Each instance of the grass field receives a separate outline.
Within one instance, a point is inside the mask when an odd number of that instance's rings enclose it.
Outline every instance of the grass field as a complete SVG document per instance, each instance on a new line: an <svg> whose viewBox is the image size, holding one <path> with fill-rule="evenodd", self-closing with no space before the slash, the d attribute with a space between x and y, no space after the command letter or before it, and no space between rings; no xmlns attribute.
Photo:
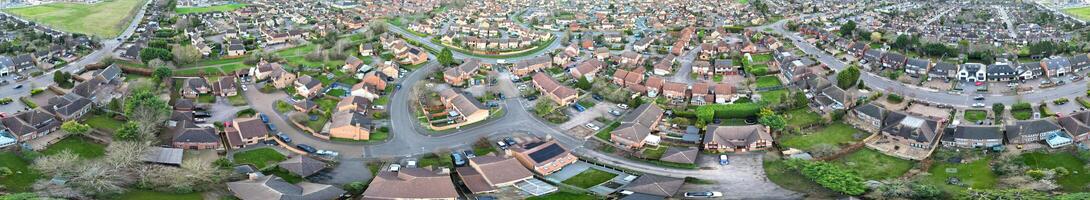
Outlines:
<svg viewBox="0 0 1090 200"><path fill-rule="evenodd" d="M1061 185L1065 192L1085 192L1090 190L1087 186L1090 181L1090 171L1085 167L1086 163L1082 161L1077 157L1070 153L1066 152L1053 153L1051 154L1039 152L1022 154L1019 159L1031 168L1042 169L1054 169L1059 167L1063 167L1069 170L1072 174L1058 178L1056 182Z"/></svg>
<svg viewBox="0 0 1090 200"><path fill-rule="evenodd" d="M780 90L776 90L760 92L758 93L760 94L762 99L760 100L769 103L769 105L777 105L783 102L786 97L787 99L788 95L788 91L784 89L778 89Z"/></svg>
<svg viewBox="0 0 1090 200"><path fill-rule="evenodd" d="M93 128L110 133L116 132L116 130L120 129L124 122L115 119L109 116L105 115L92 115L86 119L85 123Z"/></svg>
<svg viewBox="0 0 1090 200"><path fill-rule="evenodd" d="M565 191L561 191L552 193L546 195L530 197L525 199L529 200L594 200L599 198L592 195L583 193L579 193L572 191Z"/></svg>
<svg viewBox="0 0 1090 200"><path fill-rule="evenodd" d="M584 171L568 179L563 181L562 183L574 186L581 188L589 188L602 183L608 181L617 176L617 174L607 172L591 168Z"/></svg>
<svg viewBox="0 0 1090 200"><path fill-rule="evenodd" d="M286 159L286 157L275 150L268 148L263 148L237 153L233 157L235 163L240 164L249 164L253 165L259 169L265 168L266 166L273 165L277 163Z"/></svg>
<svg viewBox="0 0 1090 200"><path fill-rule="evenodd" d="M837 160L833 163L851 171L858 172L864 179L871 180L881 180L898 177L902 175L913 167L914 162L886 155L874 150L867 148L863 148L858 151Z"/></svg>
<svg viewBox="0 0 1090 200"><path fill-rule="evenodd" d="M146 200L150 199L163 200L199 200L203 199L201 193L193 193L181 194L167 193L148 190L130 190L120 195L118 199L123 200Z"/></svg>
<svg viewBox="0 0 1090 200"><path fill-rule="evenodd" d="M1064 12L1069 14L1080 19L1090 21L1090 6L1085 7L1063 9Z"/></svg>
<svg viewBox="0 0 1090 200"><path fill-rule="evenodd" d="M787 122L788 126L799 127L807 127L817 123L822 120L821 116L806 108L797 109L793 110L787 112Z"/></svg>
<svg viewBox="0 0 1090 200"><path fill-rule="evenodd" d="M775 87L780 86L782 85L780 80L775 76L762 76L756 79L756 87L759 88Z"/></svg>
<svg viewBox="0 0 1090 200"><path fill-rule="evenodd" d="M659 146L661 147L651 148L645 148L642 153L643 157L649 159L660 159L664 154L667 151L668 147L664 146Z"/></svg>
<svg viewBox="0 0 1090 200"><path fill-rule="evenodd" d="M57 29L68 32L84 33L101 37L113 37L119 35L122 30L129 24L131 17L145 0L106 0L100 3L93 4L71 3L52 3L27 7L7 9L2 11L33 21L44 24Z"/></svg>
<svg viewBox="0 0 1090 200"><path fill-rule="evenodd" d="M857 133L861 133L867 136L866 132L856 129L849 125L841 123L835 123L825 127L819 131L807 135L787 134L783 135L781 140L781 146L795 148L810 151L816 144L830 144L838 146L842 146L843 143L849 143L857 140L852 136Z"/></svg>
<svg viewBox="0 0 1090 200"><path fill-rule="evenodd" d="M963 192L968 188L979 189L989 189L994 187L997 182L997 175L992 170L989 164L991 158L987 158L963 164L952 163L940 161L932 166L929 171L930 176L924 176L921 182L937 186L944 191L952 194L957 194ZM947 180L951 177L957 177L966 187L947 184ZM947 173L947 168L955 170L949 171L955 173Z"/></svg>
<svg viewBox="0 0 1090 200"><path fill-rule="evenodd" d="M837 193L825 188L794 170L790 169L787 165L784 160L766 154L765 158L763 160L763 167L767 176L768 180L786 189L807 194L814 199L835 199Z"/></svg>
<svg viewBox="0 0 1090 200"><path fill-rule="evenodd" d="M225 5L212 6L202 7L181 7L175 8L175 12L178 14L205 13L210 12L226 12L235 10L246 7L248 4L227 4Z"/></svg>
<svg viewBox="0 0 1090 200"><path fill-rule="evenodd" d="M105 154L104 145L95 143L90 139L85 138L81 136L70 136L47 147L47 148L41 152L46 155L51 155L59 153L65 150L68 150L82 158L89 159L100 157Z"/></svg>
<svg viewBox="0 0 1090 200"><path fill-rule="evenodd" d="M12 170L15 174L0 178L0 184L11 192L25 192L31 190L31 185L42 176L37 171L29 168L30 163L22 159L16 153L4 151L6 152L0 152L0 167L6 167Z"/></svg>

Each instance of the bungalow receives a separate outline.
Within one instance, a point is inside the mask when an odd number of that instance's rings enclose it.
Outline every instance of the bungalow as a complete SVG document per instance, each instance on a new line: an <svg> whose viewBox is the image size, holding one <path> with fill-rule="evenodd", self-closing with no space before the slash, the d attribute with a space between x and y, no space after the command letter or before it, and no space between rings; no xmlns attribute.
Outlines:
<svg viewBox="0 0 1090 200"><path fill-rule="evenodd" d="M443 76L445 81L449 84L456 86L462 86L466 84L465 81L471 79L473 75L477 74L480 67L480 60L476 59L466 59L460 66L454 67L449 68L443 72Z"/></svg>
<svg viewBox="0 0 1090 200"><path fill-rule="evenodd" d="M229 127L224 128L229 147L234 148L242 148L249 145L257 144L261 141L268 139L269 135L268 127L259 118L238 118L233 120Z"/></svg>
<svg viewBox="0 0 1090 200"><path fill-rule="evenodd" d="M1084 111L1070 114L1059 118L1059 123L1064 129L1067 133L1073 136L1075 141L1085 141L1090 139L1090 112Z"/></svg>
<svg viewBox="0 0 1090 200"><path fill-rule="evenodd" d="M368 140L373 126L371 117L364 112L356 110L340 110L333 113L328 128L328 133L331 138L342 138L356 140ZM350 98L346 98L341 101L348 100Z"/></svg>
<svg viewBox="0 0 1090 200"><path fill-rule="evenodd" d="M458 119L458 123L453 125L454 127L477 122L487 119L489 115L489 110L485 109L474 99L470 99L456 92L452 89L449 88L440 92L440 99L445 107L448 109L451 116Z"/></svg>
<svg viewBox="0 0 1090 200"><path fill-rule="evenodd" d="M456 170L463 183L472 193L477 194L496 192L501 187L513 186L515 183L533 178L533 174L527 168L523 167L517 159L513 157L509 157L489 155L470 158L467 166L457 168Z"/></svg>
<svg viewBox="0 0 1090 200"><path fill-rule="evenodd" d="M294 87L297 94L302 96L306 98L310 98L315 96L321 92L322 88L322 83L318 80L308 75L303 75L297 79L294 83Z"/></svg>
<svg viewBox="0 0 1090 200"><path fill-rule="evenodd" d="M443 173L439 173L425 169L408 167L393 171L381 171L377 173L362 195L362 199L418 199L441 200L454 200L460 197L453 182L449 174Z"/></svg>
<svg viewBox="0 0 1090 200"><path fill-rule="evenodd" d="M676 58L672 55L667 55L666 57L660 60L653 65L653 72L655 75L664 76L672 73L673 71L674 58Z"/></svg>
<svg viewBox="0 0 1090 200"><path fill-rule="evenodd" d="M968 148L991 147L1001 145L1003 144L1004 137L1000 126L988 126L966 125L960 125L954 128L945 128L948 130L943 134L941 142L943 146L948 147Z"/></svg>
<svg viewBox="0 0 1090 200"><path fill-rule="evenodd" d="M539 92L548 97L559 105L562 106L566 106L577 101L578 95L578 91L560 84L546 74L544 73L537 73L532 77L532 82Z"/></svg>
<svg viewBox="0 0 1090 200"><path fill-rule="evenodd" d="M276 166L300 177L308 177L320 171L325 169L331 165L324 162L310 157L305 155L296 155L278 163Z"/></svg>
<svg viewBox="0 0 1090 200"><path fill-rule="evenodd" d="M578 160L576 156L560 145L554 140L536 141L514 146L507 151L508 154L516 158L524 167L529 169L535 173L541 175L549 175L559 170L568 165L572 164Z"/></svg>
<svg viewBox="0 0 1090 200"><path fill-rule="evenodd" d="M345 61L345 63L341 68L342 71L349 73L356 72L363 65L364 65L363 61L355 56L351 55L348 55Z"/></svg>
<svg viewBox="0 0 1090 200"><path fill-rule="evenodd" d="M703 146L706 151L725 152L743 152L766 149L771 146L773 138L768 127L761 125L730 126L708 125L703 141Z"/></svg>
<svg viewBox="0 0 1090 200"><path fill-rule="evenodd" d="M643 56L644 55L631 51L626 51L620 54L620 64L623 66L636 66L642 64Z"/></svg>
<svg viewBox="0 0 1090 200"><path fill-rule="evenodd" d="M236 197L240 199L337 199L347 192L332 185L319 184L307 182L301 182L294 184L288 182L281 178L274 175L263 176L257 175L251 175L250 179L227 183L227 189Z"/></svg>
<svg viewBox="0 0 1090 200"><path fill-rule="evenodd" d="M644 52L653 43L655 39L652 37L645 37L641 39L632 44L633 50L634 50L638 52Z"/></svg>
<svg viewBox="0 0 1090 200"><path fill-rule="evenodd" d="M92 101L75 93L68 93L62 96L56 96L49 99L47 105L43 107L43 109L55 115L62 121L66 121L78 119L85 115L89 111L91 110L92 105Z"/></svg>
<svg viewBox="0 0 1090 200"><path fill-rule="evenodd" d="M644 174L622 187L620 193L626 195L624 199L665 199L674 197L685 183L684 179L662 176L651 174Z"/></svg>
<svg viewBox="0 0 1090 200"><path fill-rule="evenodd" d="M221 141L217 131L212 127L203 127L197 126L192 120L182 120L173 128L171 130L173 136L171 142L171 146L175 148L196 150L211 149L216 149L221 147Z"/></svg>
<svg viewBox="0 0 1090 200"><path fill-rule="evenodd" d="M651 132L657 130L658 125L662 118L664 110L656 105L650 104L644 104L627 114L620 120L620 124L617 128L610 132L610 141L618 145L630 148L641 148L644 144L649 142L656 145L659 137L651 135Z"/></svg>
<svg viewBox="0 0 1090 200"><path fill-rule="evenodd" d="M0 121L15 137L18 142L26 142L41 137L45 136L57 130L63 122L56 119L54 115L42 109L31 109L33 110L23 111L16 114L12 117L1 118Z"/></svg>

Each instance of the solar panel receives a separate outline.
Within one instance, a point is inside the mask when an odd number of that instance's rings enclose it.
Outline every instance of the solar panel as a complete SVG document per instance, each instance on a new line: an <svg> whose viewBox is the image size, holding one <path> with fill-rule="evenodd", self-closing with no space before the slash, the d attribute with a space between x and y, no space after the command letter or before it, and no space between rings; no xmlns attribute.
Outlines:
<svg viewBox="0 0 1090 200"><path fill-rule="evenodd" d="M536 162L542 162L554 157L564 152L564 148L563 150L559 145L554 143L540 150L530 154L528 155Z"/></svg>

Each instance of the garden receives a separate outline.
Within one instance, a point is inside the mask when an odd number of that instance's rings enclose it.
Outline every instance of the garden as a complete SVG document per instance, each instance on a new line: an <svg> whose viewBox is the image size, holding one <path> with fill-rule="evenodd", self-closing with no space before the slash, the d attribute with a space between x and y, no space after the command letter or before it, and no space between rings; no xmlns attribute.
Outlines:
<svg viewBox="0 0 1090 200"><path fill-rule="evenodd" d="M593 168L590 168L566 180L562 181L562 183L573 186L586 189L608 181L612 179L618 175Z"/></svg>
<svg viewBox="0 0 1090 200"><path fill-rule="evenodd" d="M1032 107L1029 103L1023 102L1013 104L1010 111L1013 118L1017 119L1018 120L1027 120L1031 118L1033 112Z"/></svg>
<svg viewBox="0 0 1090 200"><path fill-rule="evenodd" d="M59 141L49 146L49 147L42 151L43 154L48 155L52 155L60 153L67 150L81 158L88 159L98 158L106 154L104 145L92 142L94 140L79 136L73 135Z"/></svg>
<svg viewBox="0 0 1090 200"><path fill-rule="evenodd" d="M0 167L6 168L11 170L13 174L1 177L0 180L0 185L12 192L21 192L30 191L32 184L42 176L39 172L30 168L31 163L25 160L16 153L6 151L4 152L0 152Z"/></svg>
<svg viewBox="0 0 1090 200"><path fill-rule="evenodd" d="M818 151L819 148L835 147L835 150L827 153L832 154L839 150L839 147L858 141L870 134L855 128L850 125L838 122L829 125L815 132L805 131L810 134L783 134L780 139L780 144L784 147L796 148L806 151Z"/></svg>
<svg viewBox="0 0 1090 200"><path fill-rule="evenodd" d="M113 133L120 129L124 123L121 121L109 116L109 114L94 114L86 118L85 123L93 128L97 130L104 131L108 133Z"/></svg>
<svg viewBox="0 0 1090 200"><path fill-rule="evenodd" d="M985 120L987 117L987 111L983 110L966 110L964 114L965 121L966 120L972 122L977 122Z"/></svg>
<svg viewBox="0 0 1090 200"><path fill-rule="evenodd" d="M870 180L881 180L899 177L908 171L914 166L914 162L886 155L874 150L867 148L863 148L859 150L835 161L834 164L850 171L856 172L864 178Z"/></svg>
<svg viewBox="0 0 1090 200"><path fill-rule="evenodd" d="M1042 152L1033 152L1023 154L1015 160L1021 161L1029 167L1035 169L1050 169L1065 168L1070 174L1060 176L1056 181L1065 192L1085 192L1090 191L1090 188L1087 187L1090 182L1090 171L1085 167L1087 163L1074 155L1073 153L1067 152L1046 153Z"/></svg>
<svg viewBox="0 0 1090 200"><path fill-rule="evenodd" d="M799 109L791 110L786 113L787 121L787 125L791 127L795 127L804 128L817 124L823 120L821 116L806 108Z"/></svg>
<svg viewBox="0 0 1090 200"><path fill-rule="evenodd" d="M271 148L262 148L236 153L233 155L234 163L239 164L248 164L252 165L258 169L263 169L269 166L273 166L278 163L286 159L284 155Z"/></svg>
<svg viewBox="0 0 1090 200"><path fill-rule="evenodd" d="M958 194L964 192L967 188L980 189L989 189L994 187L997 183L997 175L992 171L992 167L988 164L993 160L989 157L987 157L967 163L953 163L945 161L938 161L930 167L929 176L923 176L921 182L931 185L937 186L942 190L950 194ZM958 185L953 185L948 183L952 178L956 178L961 183Z"/></svg>
<svg viewBox="0 0 1090 200"><path fill-rule="evenodd" d="M761 76L756 79L756 87L759 88L770 88L782 86L782 84L780 80L775 76Z"/></svg>
<svg viewBox="0 0 1090 200"><path fill-rule="evenodd" d="M130 19L135 12L144 1L140 0L112 0L92 4L82 3L49 3L34 6L4 9L5 12L67 32L83 33L103 37L113 37L121 33L121 31L129 25Z"/></svg>

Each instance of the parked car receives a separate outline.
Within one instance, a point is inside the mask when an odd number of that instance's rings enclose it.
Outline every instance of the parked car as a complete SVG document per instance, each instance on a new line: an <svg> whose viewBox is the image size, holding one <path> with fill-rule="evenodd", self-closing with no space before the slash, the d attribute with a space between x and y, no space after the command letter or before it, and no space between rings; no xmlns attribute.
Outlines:
<svg viewBox="0 0 1090 200"><path fill-rule="evenodd" d="M338 152L329 150L319 150L318 149L317 154L322 155L334 157L338 156L339 154Z"/></svg>
<svg viewBox="0 0 1090 200"><path fill-rule="evenodd" d="M532 101L537 99L537 96L530 96L526 97L527 100Z"/></svg>
<svg viewBox="0 0 1090 200"><path fill-rule="evenodd" d="M687 192L683 195L686 197L693 198L707 198L722 197L722 193L720 192L706 191L702 192Z"/></svg>
<svg viewBox="0 0 1090 200"><path fill-rule="evenodd" d="M620 116L623 114L618 110L611 110L608 112L612 115L616 116Z"/></svg>
<svg viewBox="0 0 1090 200"><path fill-rule="evenodd" d="M594 131L596 131L601 130L599 129L601 128L596 125L592 123L589 123L585 124L585 127Z"/></svg>
<svg viewBox="0 0 1090 200"><path fill-rule="evenodd" d="M259 118L260 118L263 123L269 123L269 120L268 116L263 113L258 113Z"/></svg>
<svg viewBox="0 0 1090 200"><path fill-rule="evenodd" d="M719 157L719 161L720 165L729 165L729 159L727 155L720 155Z"/></svg>
<svg viewBox="0 0 1090 200"><path fill-rule="evenodd" d="M391 164L389 169L389 171L394 172L398 172L401 167L401 166L402 165L394 163L396 164Z"/></svg>
<svg viewBox="0 0 1090 200"><path fill-rule="evenodd" d="M296 147L303 151L307 152L308 153L316 153L317 151L317 149L311 146L304 144L297 144Z"/></svg>
<svg viewBox="0 0 1090 200"><path fill-rule="evenodd" d="M267 124L267 128L268 126L269 131L274 132L278 132L278 130L275 125L270 123L271 124Z"/></svg>
<svg viewBox="0 0 1090 200"><path fill-rule="evenodd" d="M277 133L276 135L279 139L285 143L292 143L292 139L288 136L282 133Z"/></svg>
<svg viewBox="0 0 1090 200"><path fill-rule="evenodd" d="M985 99L986 98L982 95L977 95L979 96L974 97L974 100L980 101Z"/></svg>
<svg viewBox="0 0 1090 200"><path fill-rule="evenodd" d="M572 104L572 108L579 112L582 112L586 110L586 108L581 105L577 104Z"/></svg>
<svg viewBox="0 0 1090 200"><path fill-rule="evenodd" d="M510 146L518 144L514 139L510 137L506 137L505 139L504 137L504 142L508 144Z"/></svg>
<svg viewBox="0 0 1090 200"><path fill-rule="evenodd" d="M617 107L623 109L627 110L630 107L626 104L617 104Z"/></svg>
<svg viewBox="0 0 1090 200"><path fill-rule="evenodd" d="M466 158L472 158L476 157L475 152L472 150L466 150L462 152L465 154Z"/></svg>
<svg viewBox="0 0 1090 200"><path fill-rule="evenodd" d="M597 94L594 94L592 95L593 99L600 101L603 101L604 99L601 95Z"/></svg>
<svg viewBox="0 0 1090 200"><path fill-rule="evenodd" d="M463 166L466 164L466 160L462 154L456 151L451 153L451 156L455 166Z"/></svg>
<svg viewBox="0 0 1090 200"><path fill-rule="evenodd" d="M21 84L17 85L13 88L16 89L20 89L24 86Z"/></svg>
<svg viewBox="0 0 1090 200"><path fill-rule="evenodd" d="M972 107L978 108L982 108L986 106L982 103L975 103L971 105L973 106Z"/></svg>
<svg viewBox="0 0 1090 200"><path fill-rule="evenodd" d="M498 146L499 146L501 150L505 150L509 147L508 146L505 142L501 141L498 141L496 142Z"/></svg>

